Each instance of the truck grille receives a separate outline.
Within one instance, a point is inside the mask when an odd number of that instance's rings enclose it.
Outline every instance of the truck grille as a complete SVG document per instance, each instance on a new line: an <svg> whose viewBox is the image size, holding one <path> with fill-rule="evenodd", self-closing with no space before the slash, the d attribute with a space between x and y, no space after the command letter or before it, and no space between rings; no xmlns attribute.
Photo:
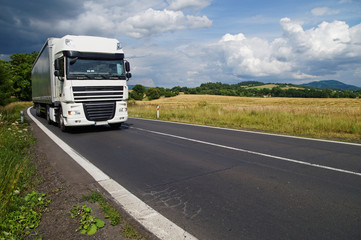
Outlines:
<svg viewBox="0 0 361 240"><path fill-rule="evenodd" d="M122 86L79 86L77 87L72 87L74 96L74 101L77 102L98 101L116 101L123 100L124 91L124 87Z"/></svg>
<svg viewBox="0 0 361 240"><path fill-rule="evenodd" d="M105 121L113 118L114 117L115 109L115 102L101 102L93 103L89 102L83 104L86 117L89 121Z"/></svg>

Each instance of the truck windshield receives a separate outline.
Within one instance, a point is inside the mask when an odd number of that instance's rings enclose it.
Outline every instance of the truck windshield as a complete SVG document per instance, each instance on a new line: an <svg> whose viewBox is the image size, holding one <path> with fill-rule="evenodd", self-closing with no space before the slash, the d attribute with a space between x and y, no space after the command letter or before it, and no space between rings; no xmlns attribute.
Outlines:
<svg viewBox="0 0 361 240"><path fill-rule="evenodd" d="M120 79L126 79L125 77L124 64L123 60L109 60L83 59L77 57L73 58L67 58L67 75L68 79L75 79L79 80L88 79L113 79L111 80Z"/></svg>

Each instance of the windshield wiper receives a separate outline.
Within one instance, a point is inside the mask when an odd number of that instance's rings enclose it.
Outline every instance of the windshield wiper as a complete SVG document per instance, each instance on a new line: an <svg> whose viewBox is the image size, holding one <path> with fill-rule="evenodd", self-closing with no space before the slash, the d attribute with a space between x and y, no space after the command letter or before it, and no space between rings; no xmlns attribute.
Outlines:
<svg viewBox="0 0 361 240"><path fill-rule="evenodd" d="M95 74L93 75L96 80L97 78L100 79L101 78L105 79L108 77L106 75L100 74Z"/></svg>
<svg viewBox="0 0 361 240"><path fill-rule="evenodd" d="M70 79L71 77L80 78L86 78L90 79L91 77L89 75L85 74L69 74Z"/></svg>
<svg viewBox="0 0 361 240"><path fill-rule="evenodd" d="M113 78L120 79L121 76L117 74L111 74L110 73L109 78Z"/></svg>

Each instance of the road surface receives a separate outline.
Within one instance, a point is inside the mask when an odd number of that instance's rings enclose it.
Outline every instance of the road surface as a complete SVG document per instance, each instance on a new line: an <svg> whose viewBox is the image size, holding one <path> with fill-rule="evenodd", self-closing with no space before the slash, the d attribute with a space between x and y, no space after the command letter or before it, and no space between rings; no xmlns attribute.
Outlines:
<svg viewBox="0 0 361 240"><path fill-rule="evenodd" d="M361 239L361 145L330 142L255 133L131 118L118 131L105 127L83 128L65 134L56 127L46 124L46 120L37 118L54 133L79 153L124 187L153 208L185 230L200 239Z"/></svg>

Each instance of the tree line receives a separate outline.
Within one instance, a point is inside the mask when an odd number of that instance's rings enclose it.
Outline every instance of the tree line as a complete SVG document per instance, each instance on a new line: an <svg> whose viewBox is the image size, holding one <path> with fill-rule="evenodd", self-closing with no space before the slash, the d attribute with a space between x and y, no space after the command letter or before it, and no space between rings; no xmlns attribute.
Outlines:
<svg viewBox="0 0 361 240"><path fill-rule="evenodd" d="M147 97L150 100L157 99L162 96L169 97L175 96L182 92L185 94L199 94L218 95L229 96L252 97L284 97L307 98L361 98L361 90L343 90L321 89L301 86L290 84L279 84L272 88L262 88L262 85L266 85L264 83L255 81L246 81L235 84L225 84L220 82L212 83L204 83L197 87L193 88L176 86L170 89L156 87L147 89L141 85L136 85L130 94L130 98L136 100L142 100Z"/></svg>
<svg viewBox="0 0 361 240"><path fill-rule="evenodd" d="M32 99L31 78L31 72L32 66L38 54L36 51L32 53L19 53L11 55L9 61L7 61L0 59L0 105L3 106L13 101L29 101Z"/></svg>
<svg viewBox="0 0 361 240"><path fill-rule="evenodd" d="M253 97L262 97L266 96L279 97L312 98L354 98L361 97L361 90L342 90L322 89L307 87L300 86L291 84L279 84L272 88L261 88L265 83L253 81L249 81L245 82L241 82L236 84L226 84L218 82L214 83L206 83L202 84L198 87L193 88L181 87L175 87L170 90L175 91L183 92L186 94L200 94L219 95L230 96ZM252 87L258 87L256 88L250 88Z"/></svg>

